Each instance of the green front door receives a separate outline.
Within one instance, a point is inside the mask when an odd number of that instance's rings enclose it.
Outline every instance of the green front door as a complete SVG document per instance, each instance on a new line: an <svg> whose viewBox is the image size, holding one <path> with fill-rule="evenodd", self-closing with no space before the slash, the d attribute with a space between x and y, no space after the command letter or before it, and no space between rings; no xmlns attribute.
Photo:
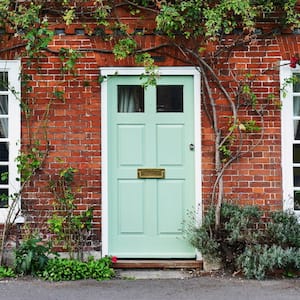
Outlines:
<svg viewBox="0 0 300 300"><path fill-rule="evenodd" d="M109 214L108 243L108 253L123 258L190 258L195 257L195 251L183 237L183 221L188 211L192 210L195 202L194 193L194 163L193 140L194 135L193 102L193 76L160 76L157 85L143 88L138 76L110 76L108 80L108 207Z"/></svg>

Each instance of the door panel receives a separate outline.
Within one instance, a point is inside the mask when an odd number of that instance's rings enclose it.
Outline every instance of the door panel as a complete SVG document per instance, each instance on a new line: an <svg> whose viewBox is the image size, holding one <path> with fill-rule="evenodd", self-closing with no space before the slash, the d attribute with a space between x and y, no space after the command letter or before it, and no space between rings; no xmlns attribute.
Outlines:
<svg viewBox="0 0 300 300"><path fill-rule="evenodd" d="M182 222L184 215L184 184L185 184L183 180L169 180L165 181L159 181L158 184L158 234L167 234L180 235L182 232ZM166 212L172 212L172 217L166 217Z"/></svg>
<svg viewBox="0 0 300 300"><path fill-rule="evenodd" d="M119 166L136 166L144 164L144 155L145 151L144 149L145 141L144 143L145 130L145 126L137 124L136 125L132 124L133 125L127 124L119 124L118 129L117 137L118 135L118 140L117 144L118 146Z"/></svg>
<svg viewBox="0 0 300 300"><path fill-rule="evenodd" d="M184 139L184 124L178 124L174 125L170 124L166 124L164 125L157 125L157 138L156 142L157 148L157 158L159 166L182 166L184 157L183 151Z"/></svg>
<svg viewBox="0 0 300 300"><path fill-rule="evenodd" d="M108 78L108 192L109 226L108 253L119 257L128 258L188 258L195 257L195 251L183 238L183 220L187 211L193 209L194 201L194 152L189 149L189 144L193 142L193 76L161 76L157 86L151 86L143 89L138 76L113 76ZM137 168L147 169L158 168L165 169L165 178L139 178Z"/></svg>
<svg viewBox="0 0 300 300"><path fill-rule="evenodd" d="M135 180L120 180L118 185L119 197L118 201L119 211L119 223L120 227L119 229L119 233L124 234L142 234L144 231L144 203L143 199L144 197L144 186L143 182Z"/></svg>

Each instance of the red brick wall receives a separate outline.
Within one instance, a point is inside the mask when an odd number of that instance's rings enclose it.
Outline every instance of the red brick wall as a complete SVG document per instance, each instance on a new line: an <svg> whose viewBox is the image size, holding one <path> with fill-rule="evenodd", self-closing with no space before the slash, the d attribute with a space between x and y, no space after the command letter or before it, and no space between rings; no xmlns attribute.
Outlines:
<svg viewBox="0 0 300 300"><path fill-rule="evenodd" d="M252 74L252 81L251 86L257 97L257 109L260 109L260 104L266 104L269 95L275 94L274 103L264 106L264 126L259 115L249 108L241 106L239 114L239 120L255 120L257 124L264 127L264 137L260 144L252 151L248 152L250 148L260 140L260 134L254 133L247 136L244 141L243 156L230 166L224 175L225 199L242 204L258 205L267 210L273 210L282 209L281 164L280 110L277 104L279 100L279 63L282 58L278 40L274 38L259 38L254 42L234 50L228 58L223 57L217 62L215 67L227 90L233 94L238 84L236 80L245 80L245 74ZM207 118L204 114L202 119L203 181L203 199L205 204L210 204L211 191L215 178L212 171L214 166L214 156L212 152L214 145L214 135ZM214 96L217 101L217 108L220 115L224 115L223 124L221 119L221 126L226 134L228 125L228 102L217 90Z"/></svg>
<svg viewBox="0 0 300 300"><path fill-rule="evenodd" d="M61 62L55 53L47 52L33 64L28 66L23 58L23 71L32 77L30 83L32 90L28 97L32 111L31 126L36 131L49 102L53 100L49 113L48 128L47 132L50 143L49 155L42 169L36 176L23 195L23 206L28 212L28 220L31 220L34 226L41 227L43 222L47 220L52 206L53 196L49 189L49 181L54 178L59 169L70 166L79 170L75 177L79 210L84 210L92 204L95 208L94 215L93 246L99 250L101 238L101 121L99 67L112 66L134 66L134 61L130 58L123 61L116 61L113 55L101 53L93 49L111 49L112 44L103 41L100 37L73 34L78 25L68 29L67 35L55 36L50 49L57 50L61 47L90 49L90 52L84 52L77 65L77 76L61 75ZM282 209L281 165L280 109L274 104L266 106L264 113L265 131L264 137L260 145L230 166L224 175L226 199L240 203L258 205L267 210ZM262 38L253 43L232 51L229 57L220 58L215 64L222 81L232 92L237 85L235 78L241 78L247 73L256 74L253 87L261 104L269 94L275 94L279 101L279 63L281 59L289 59L291 55L299 52L299 36L287 35L274 38ZM210 195L214 181L214 138L213 131L203 108L201 136L202 144L202 182L203 194L203 201L206 206L210 203ZM166 58L160 65L170 66L183 64L179 53L163 48L155 53ZM163 37L155 35L148 35L140 40L142 47L152 47L164 42ZM219 113L225 115L228 111L226 101L219 92L215 91ZM246 140L245 152L259 140L259 134L252 134ZM240 113L240 119L254 118L260 123L260 118L245 108ZM24 117L23 119L22 141L24 147L28 142L28 135ZM57 90L64 92L65 101L55 100L53 94ZM0 54L1 59L15 57L18 50ZM224 117L223 124L225 129L229 120Z"/></svg>

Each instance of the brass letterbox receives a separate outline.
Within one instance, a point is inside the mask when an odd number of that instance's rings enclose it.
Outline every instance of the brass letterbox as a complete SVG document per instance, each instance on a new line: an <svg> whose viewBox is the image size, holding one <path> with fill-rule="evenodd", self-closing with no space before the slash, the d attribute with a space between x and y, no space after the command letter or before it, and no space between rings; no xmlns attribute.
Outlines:
<svg viewBox="0 0 300 300"><path fill-rule="evenodd" d="M165 177L165 169L157 168L139 168L141 169L137 169L137 177L141 179L164 179Z"/></svg>

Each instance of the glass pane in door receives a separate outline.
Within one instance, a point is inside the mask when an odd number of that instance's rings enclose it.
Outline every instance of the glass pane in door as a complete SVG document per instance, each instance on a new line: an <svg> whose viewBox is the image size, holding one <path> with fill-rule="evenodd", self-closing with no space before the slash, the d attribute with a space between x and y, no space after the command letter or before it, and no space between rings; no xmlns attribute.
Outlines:
<svg viewBox="0 0 300 300"><path fill-rule="evenodd" d="M183 112L183 86L181 85L158 85L157 88L157 112Z"/></svg>
<svg viewBox="0 0 300 300"><path fill-rule="evenodd" d="M121 113L135 113L144 112L144 89L142 86L136 85L118 85L118 112Z"/></svg>

